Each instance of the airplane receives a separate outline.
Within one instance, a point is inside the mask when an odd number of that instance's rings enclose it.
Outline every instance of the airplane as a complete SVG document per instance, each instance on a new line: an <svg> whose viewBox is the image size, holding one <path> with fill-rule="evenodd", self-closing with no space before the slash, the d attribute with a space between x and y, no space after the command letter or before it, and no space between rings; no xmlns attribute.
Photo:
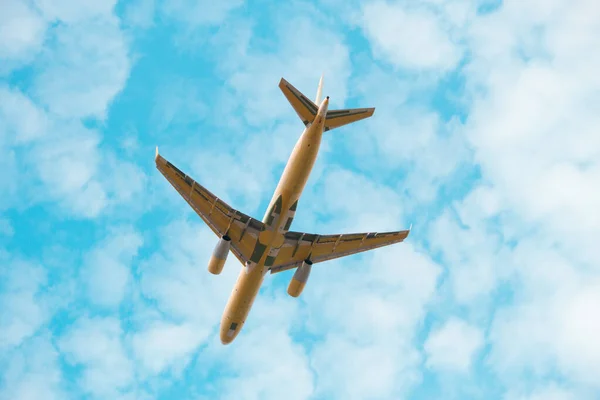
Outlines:
<svg viewBox="0 0 600 400"><path fill-rule="evenodd" d="M408 236L410 230L379 233L375 232L323 235L290 231L299 200L317 157L323 133L331 130L373 116L375 108L328 110L329 96L321 101L323 81L321 76L314 103L282 77L279 87L304 124L305 128L293 150L262 221L257 220L233 208L190 177L160 155L157 146L155 158L156 167L219 238L208 264L208 271L216 275L221 274L230 250L243 265L223 314L220 326L220 339L223 345L231 343L241 331L267 272L273 274L296 268L286 292L293 297L298 297L304 289L314 264L401 242Z"/></svg>

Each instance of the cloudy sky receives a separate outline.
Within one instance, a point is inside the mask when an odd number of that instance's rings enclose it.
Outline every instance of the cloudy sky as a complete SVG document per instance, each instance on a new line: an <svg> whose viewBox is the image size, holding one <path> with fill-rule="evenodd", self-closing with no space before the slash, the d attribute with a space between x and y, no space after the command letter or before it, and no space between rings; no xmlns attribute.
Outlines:
<svg viewBox="0 0 600 400"><path fill-rule="evenodd" d="M596 399L600 397L600 150L600 4L595 0L427 0L381 1L335 0L272 2L253 0L88 0L1 0L0 23L0 399L432 399ZM220 317L241 265L231 256L221 276L210 276L205 267L217 239L154 168L154 145L164 156L233 206L260 219L303 126L276 86L282 76L312 98L321 73L333 107L377 107L373 118L326 134L319 159L299 205L293 229L324 234L357 231L398 230L413 224L412 236L403 244L315 266L304 294L295 300L285 294L292 271L268 276L242 333L231 346L222 346L217 335Z"/></svg>

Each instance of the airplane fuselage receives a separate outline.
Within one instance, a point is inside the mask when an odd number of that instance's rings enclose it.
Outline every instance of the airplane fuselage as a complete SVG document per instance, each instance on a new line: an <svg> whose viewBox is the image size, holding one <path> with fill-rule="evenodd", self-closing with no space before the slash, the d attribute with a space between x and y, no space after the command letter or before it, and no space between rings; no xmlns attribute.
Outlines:
<svg viewBox="0 0 600 400"><path fill-rule="evenodd" d="M316 116L313 122L307 126L295 146L286 166L262 222L268 227L260 235L257 241L255 252L260 255L256 262L248 262L242 269L236 282L222 317L220 329L220 338L223 345L232 342L240 331L256 297L266 274L284 240L284 235L289 229L300 197L308 179L317 157L321 142L328 105L328 96L320 105Z"/></svg>

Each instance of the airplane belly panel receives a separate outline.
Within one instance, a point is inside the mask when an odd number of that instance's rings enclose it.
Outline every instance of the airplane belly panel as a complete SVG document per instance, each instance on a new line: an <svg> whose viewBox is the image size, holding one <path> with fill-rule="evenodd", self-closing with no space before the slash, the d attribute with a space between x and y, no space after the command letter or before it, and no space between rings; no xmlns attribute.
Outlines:
<svg viewBox="0 0 600 400"><path fill-rule="evenodd" d="M220 329L220 339L223 344L227 344L232 342L241 330L246 321L249 312L257 295L264 278L263 271L264 267L258 265L248 272L247 267L245 267L241 270L222 317Z"/></svg>

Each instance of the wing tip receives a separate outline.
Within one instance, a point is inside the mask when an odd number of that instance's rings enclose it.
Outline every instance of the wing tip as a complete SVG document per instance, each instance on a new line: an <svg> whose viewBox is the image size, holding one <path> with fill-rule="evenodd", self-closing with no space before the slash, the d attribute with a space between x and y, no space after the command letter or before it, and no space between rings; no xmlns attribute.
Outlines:
<svg viewBox="0 0 600 400"><path fill-rule="evenodd" d="M166 164L166 161L159 152L158 146L156 146L155 151L155 162L157 166L158 167L160 167L162 165Z"/></svg>

